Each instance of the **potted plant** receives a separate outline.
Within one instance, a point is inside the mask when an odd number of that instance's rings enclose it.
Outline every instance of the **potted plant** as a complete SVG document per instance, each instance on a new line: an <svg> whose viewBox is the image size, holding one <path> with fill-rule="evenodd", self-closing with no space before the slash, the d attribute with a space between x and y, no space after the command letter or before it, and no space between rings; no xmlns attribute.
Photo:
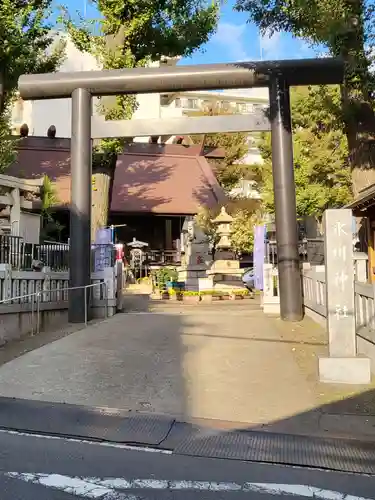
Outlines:
<svg viewBox="0 0 375 500"><path fill-rule="evenodd" d="M223 299L223 292L218 290L214 290L212 294L212 301L224 300Z"/></svg>
<svg viewBox="0 0 375 500"><path fill-rule="evenodd" d="M168 290L170 300L171 299L177 301L182 301L183 299L183 293L178 289L173 289L173 288Z"/></svg>
<svg viewBox="0 0 375 500"><path fill-rule="evenodd" d="M183 292L182 293L183 297L183 301L189 303L197 303L200 301L201 297L200 298L200 293L195 291L185 291Z"/></svg>
<svg viewBox="0 0 375 500"><path fill-rule="evenodd" d="M174 268L162 268L165 270L165 274L166 280L165 282L167 290L169 290L174 289L178 287L178 273L176 269Z"/></svg>
<svg viewBox="0 0 375 500"><path fill-rule="evenodd" d="M240 300L244 299L245 295L248 295L248 290L232 290L230 293L230 299L233 300Z"/></svg>
<svg viewBox="0 0 375 500"><path fill-rule="evenodd" d="M160 297L163 299L169 299L169 290L174 288L170 285L173 281L177 280L177 272L175 268L162 267L156 271L155 276L156 285L159 292Z"/></svg>

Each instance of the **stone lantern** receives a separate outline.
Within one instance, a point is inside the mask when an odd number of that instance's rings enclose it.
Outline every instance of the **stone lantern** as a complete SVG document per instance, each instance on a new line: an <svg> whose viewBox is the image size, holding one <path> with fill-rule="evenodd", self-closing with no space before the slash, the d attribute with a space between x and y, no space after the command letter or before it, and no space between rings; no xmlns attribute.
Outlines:
<svg viewBox="0 0 375 500"><path fill-rule="evenodd" d="M231 248L231 226L234 219L226 212L225 207L222 207L220 213L212 222L216 226L219 237L219 241L216 245L216 249L213 263L206 273L208 278L212 280L211 288L219 290L227 290L231 291L244 288L241 277L243 272L240 268L240 264Z"/></svg>
<svg viewBox="0 0 375 500"><path fill-rule="evenodd" d="M146 277L146 270L144 264L146 257L146 247L148 247L148 243L138 240L134 237L132 241L126 244L130 249L130 266L134 274L142 278L142 272L144 269L144 274Z"/></svg>
<svg viewBox="0 0 375 500"><path fill-rule="evenodd" d="M211 221L217 227L216 231L220 238L218 243L216 245L216 251L215 260L220 259L225 259L225 260L234 258L234 253L230 251L231 247L231 242L230 238L231 232L231 225L234 219L226 211L225 207L222 207L220 213L216 218Z"/></svg>

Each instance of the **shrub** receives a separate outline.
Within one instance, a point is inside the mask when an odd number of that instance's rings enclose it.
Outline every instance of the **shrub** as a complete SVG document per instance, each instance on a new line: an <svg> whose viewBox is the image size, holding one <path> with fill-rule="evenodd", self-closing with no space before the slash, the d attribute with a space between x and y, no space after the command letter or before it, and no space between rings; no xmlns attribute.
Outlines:
<svg viewBox="0 0 375 500"><path fill-rule="evenodd" d="M246 296L250 294L249 290L232 290L231 293L232 295L241 296Z"/></svg>
<svg viewBox="0 0 375 500"><path fill-rule="evenodd" d="M161 268L157 270L154 274L155 279L157 288L161 291L165 290L166 288L166 283L169 281L176 281L178 278L178 274L176 269L174 268L162 267Z"/></svg>
<svg viewBox="0 0 375 500"><path fill-rule="evenodd" d="M183 291L181 292L183 296L200 296L200 292L196 291Z"/></svg>

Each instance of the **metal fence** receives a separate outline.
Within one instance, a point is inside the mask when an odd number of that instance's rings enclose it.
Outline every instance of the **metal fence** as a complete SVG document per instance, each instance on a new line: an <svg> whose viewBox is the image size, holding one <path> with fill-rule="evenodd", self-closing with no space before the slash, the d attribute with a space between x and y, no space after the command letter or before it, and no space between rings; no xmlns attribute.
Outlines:
<svg viewBox="0 0 375 500"><path fill-rule="evenodd" d="M31 320L31 334L34 334L35 325L34 317L36 312L36 334L40 333L41 313L41 304L44 302L50 302L51 297L57 301L68 301L68 297L69 291L84 289L84 320L86 327L88 323L88 310L93 304L94 295L93 294L94 288L99 288L100 299L104 300L105 318L108 318L108 296L107 285L105 281L101 281L87 285L75 287L68 287L56 289L42 290L32 293L8 298L0 301L0 306L16 303L24 303L26 302L30 304ZM48 295L48 301L44 300L46 295Z"/></svg>
<svg viewBox="0 0 375 500"><path fill-rule="evenodd" d="M33 248L31 252L32 256L32 260L40 261L43 265L43 266L51 268L51 270L56 271L67 271L69 268L69 245L64 243L48 242L44 242L43 244L37 245L33 245Z"/></svg>
<svg viewBox="0 0 375 500"><path fill-rule="evenodd" d="M267 240L266 243L266 254L265 263L277 265L278 261L277 250L277 242L274 240ZM298 241L298 248L300 260L304 262L308 261L308 241L306 239Z"/></svg>
<svg viewBox="0 0 375 500"><path fill-rule="evenodd" d="M23 239L19 237L7 235L0 235L0 263L10 264L13 268L18 269L22 269L25 249Z"/></svg>
<svg viewBox="0 0 375 500"><path fill-rule="evenodd" d="M21 237L0 234L0 264L10 264L14 270L31 270L37 266L49 267L53 271L69 271L69 244L65 243L53 242L46 241L40 244L25 243ZM92 271L100 271L107 267L113 267L115 262L115 247L111 244L107 245L92 245Z"/></svg>

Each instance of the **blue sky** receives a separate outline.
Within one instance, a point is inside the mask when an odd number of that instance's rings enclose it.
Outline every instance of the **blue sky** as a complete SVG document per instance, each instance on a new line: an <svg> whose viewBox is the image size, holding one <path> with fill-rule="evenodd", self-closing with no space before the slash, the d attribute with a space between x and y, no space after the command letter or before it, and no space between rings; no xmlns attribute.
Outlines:
<svg viewBox="0 0 375 500"><path fill-rule="evenodd" d="M316 56L316 52L301 40L294 39L291 35L283 33L276 34L272 37L260 37L258 30L253 24L247 22L247 17L245 13L233 12L234 0L228 0L221 8L221 17L217 32L201 50L196 52L189 58L182 60L179 64L194 64L235 62L246 60L259 60L306 58ZM66 0L65 4L72 13L77 10L83 12L86 0ZM95 10L88 0L86 4L87 17L91 18L96 16Z"/></svg>

